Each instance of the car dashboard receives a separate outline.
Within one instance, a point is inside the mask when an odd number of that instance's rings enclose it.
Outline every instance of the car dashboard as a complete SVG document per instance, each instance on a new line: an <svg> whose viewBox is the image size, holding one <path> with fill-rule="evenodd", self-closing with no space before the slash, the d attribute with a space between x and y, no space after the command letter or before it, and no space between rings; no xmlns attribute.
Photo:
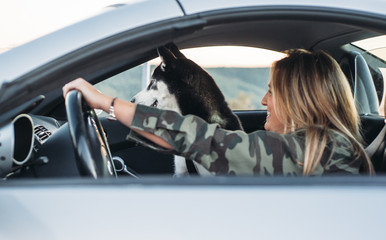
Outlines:
<svg viewBox="0 0 386 240"><path fill-rule="evenodd" d="M11 121L0 127L0 176L6 178L19 175L23 170L39 163L47 163L47 158L40 156L40 152L43 147L45 142L59 130L61 126L58 121L52 118L43 116L27 114L23 113L18 115Z"/></svg>

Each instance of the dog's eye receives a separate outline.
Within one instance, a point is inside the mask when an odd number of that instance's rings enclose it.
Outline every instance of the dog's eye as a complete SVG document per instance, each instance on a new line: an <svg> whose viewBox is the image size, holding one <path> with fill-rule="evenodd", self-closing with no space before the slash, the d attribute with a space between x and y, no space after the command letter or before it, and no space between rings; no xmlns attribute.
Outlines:
<svg viewBox="0 0 386 240"><path fill-rule="evenodd" d="M157 107L158 103L158 100L155 100L151 106L152 107Z"/></svg>

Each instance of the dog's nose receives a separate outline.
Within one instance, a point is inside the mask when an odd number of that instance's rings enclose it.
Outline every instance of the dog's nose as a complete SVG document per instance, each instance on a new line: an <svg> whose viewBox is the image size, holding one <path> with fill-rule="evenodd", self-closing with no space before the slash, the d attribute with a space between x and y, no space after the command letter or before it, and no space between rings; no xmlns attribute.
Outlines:
<svg viewBox="0 0 386 240"><path fill-rule="evenodd" d="M130 102L135 103L135 97L133 97L130 101Z"/></svg>

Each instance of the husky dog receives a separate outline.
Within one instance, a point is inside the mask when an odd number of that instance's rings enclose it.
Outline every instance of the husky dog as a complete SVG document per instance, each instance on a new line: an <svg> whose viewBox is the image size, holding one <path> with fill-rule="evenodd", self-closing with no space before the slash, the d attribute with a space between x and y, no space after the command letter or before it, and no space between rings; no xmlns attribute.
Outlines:
<svg viewBox="0 0 386 240"><path fill-rule="evenodd" d="M202 68L192 61L186 58L173 43L167 46L158 48L158 53L161 59L161 63L153 72L151 81L147 88L135 95L131 101L136 103L174 111L178 112L183 115L192 114L200 117L209 123L217 123L222 128L230 130L242 130L241 124L237 116L230 109L222 93L211 76ZM196 171L203 177L211 174L199 164L183 158L176 156L174 160L175 166L175 177L184 176Z"/></svg>

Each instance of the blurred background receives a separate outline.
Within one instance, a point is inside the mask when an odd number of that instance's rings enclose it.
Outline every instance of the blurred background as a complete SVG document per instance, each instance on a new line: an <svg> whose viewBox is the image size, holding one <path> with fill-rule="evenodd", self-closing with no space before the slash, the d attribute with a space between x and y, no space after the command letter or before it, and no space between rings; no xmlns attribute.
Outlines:
<svg viewBox="0 0 386 240"><path fill-rule="evenodd" d="M88 17L103 10L107 6L123 2L118 0L67 0L63 1L51 0L0 0L0 29L1 33L0 42L0 53L61 28ZM125 0L125 2L130 2L130 0Z"/></svg>

